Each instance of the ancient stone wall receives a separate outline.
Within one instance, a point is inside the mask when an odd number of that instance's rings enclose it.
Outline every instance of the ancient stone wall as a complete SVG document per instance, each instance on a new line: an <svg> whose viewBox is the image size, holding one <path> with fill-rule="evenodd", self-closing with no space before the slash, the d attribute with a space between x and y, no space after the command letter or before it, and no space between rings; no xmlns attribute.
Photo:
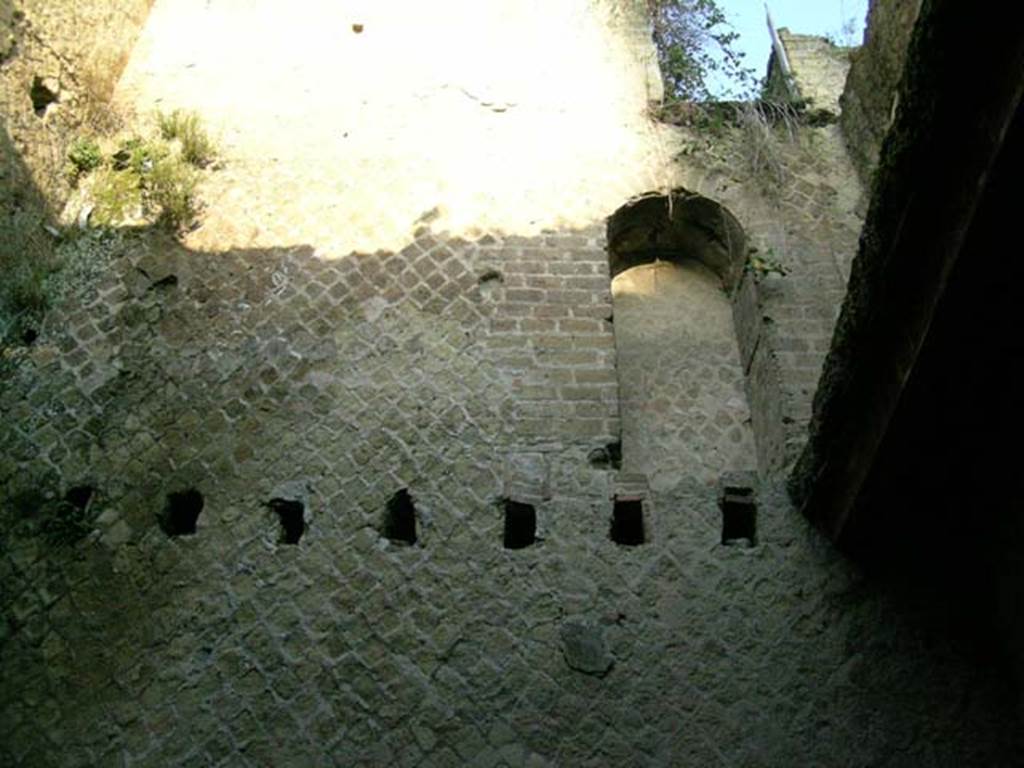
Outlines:
<svg viewBox="0 0 1024 768"><path fill-rule="evenodd" d="M786 52L792 72L792 77L800 98L807 99L809 110L826 112L836 118L840 112L840 100L850 66L852 49L836 46L825 37L795 34L782 27L778 33Z"/></svg>
<svg viewBox="0 0 1024 768"><path fill-rule="evenodd" d="M863 46L853 53L848 82L841 100L842 112L841 124L852 158L864 184L869 187L882 142L893 120L897 87L902 74L905 55L922 0L871 0Z"/></svg>
<svg viewBox="0 0 1024 768"><path fill-rule="evenodd" d="M409 2L409 34L376 4L351 21L336 2L308 3L284 20L274 0L241 4L172 0L153 11L164 30L245 27L283 44L280 25L359 21L361 32L302 39L292 64L330 55L359 89L292 91L283 106L217 77L221 66L269 66L147 30L146 49L176 53L164 82L141 50L129 80L154 98L187 99L194 81L209 83L193 96L223 137L224 168L205 182L206 215L182 244L148 231L88 236L90 267L50 316L27 360L0 383L0 611L1 763L19 766L172 765L646 766L1008 764L1003 685L938 628L931 607L866 577L831 548L789 504L780 475L799 441L856 238L855 187L836 127L768 131L754 118L714 130L673 131L646 122L648 44L636 23L606 23L583 2L474 4L478 51L515 48L508 31L549 42L552 14L568 12L575 25L555 25L570 57L542 47L546 78L483 94L465 63L406 89L376 87L405 45L426 70L462 19ZM653 486L618 453L627 414L615 345L631 343L613 315L606 218L640 191L683 187L729 209L757 257L733 285L696 268L674 273L681 311L651 311L646 322L705 326L657 328L666 345L691 345L695 365L659 348L649 400L672 403L631 433L716 422L724 405L704 392L721 391L734 416L749 407L752 424L738 423L743 463L680 455ZM644 335L644 303L637 298L625 325ZM580 60L609 80L582 86ZM294 130L271 154L268 142L282 125ZM754 431L761 472L751 472L749 432ZM730 300L738 342L726 339ZM669 453L685 433L656 445ZM446 161L469 155L479 168Z"/></svg>
<svg viewBox="0 0 1024 768"><path fill-rule="evenodd" d="M599 229L526 240L463 242L425 233L404 252L320 262L303 250L209 254L133 239L110 243L110 269L56 316L33 360L4 386L4 607L3 676L4 763L14 765L365 764L432 765L772 765L811 761L1001 764L1000 683L972 669L953 640L935 632L928 610L894 597L859 573L807 527L775 483L747 475L682 477L671 489L624 488L613 462L594 459L615 429L609 325L606 260ZM97 530L83 542L58 544L61 529L39 495L77 503L86 487ZM627 547L612 541L613 497L639 493L645 543ZM535 543L518 550L503 545L507 496L536 509ZM404 488L415 506L416 544L402 544L383 536L389 501ZM725 488L745 490L757 513L727 547L721 498ZM194 535L173 535L174 494L193 489L203 495ZM514 275L542 274L565 285L580 273L603 280L591 289L509 286ZM301 537L291 545L273 499L286 496L303 504Z"/></svg>
<svg viewBox="0 0 1024 768"><path fill-rule="evenodd" d="M0 142L0 200L10 205L23 197L29 184L34 185L51 211L60 209L70 189L63 172L67 148L76 134L103 128L112 118L103 110L149 10L152 0L131 0L127 3L113 0L0 0L0 113L9 142Z"/></svg>
<svg viewBox="0 0 1024 768"><path fill-rule="evenodd" d="M732 293L736 329L762 472L783 474L796 458L805 440L812 400L845 289L861 223L856 209L862 192L847 158L837 126L812 127L749 112L715 132L684 131L683 187L719 202L741 222L750 249L751 263Z"/></svg>

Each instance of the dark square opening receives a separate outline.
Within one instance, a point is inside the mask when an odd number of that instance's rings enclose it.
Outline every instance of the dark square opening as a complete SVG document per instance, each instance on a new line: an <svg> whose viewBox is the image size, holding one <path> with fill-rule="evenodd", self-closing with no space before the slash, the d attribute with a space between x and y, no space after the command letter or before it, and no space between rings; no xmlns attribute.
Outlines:
<svg viewBox="0 0 1024 768"><path fill-rule="evenodd" d="M617 470L621 469L622 459L622 448L621 441L615 441L593 450L589 454L588 459L591 465L596 469L609 470L607 469Z"/></svg>
<svg viewBox="0 0 1024 768"><path fill-rule="evenodd" d="M158 517L159 525L168 536L195 535L197 520L204 506L204 499L201 493L195 489L188 489L183 491L172 492L167 495L165 505Z"/></svg>
<svg viewBox="0 0 1024 768"><path fill-rule="evenodd" d="M504 547L508 549L521 549L536 543L536 512L534 506L507 499L504 503Z"/></svg>
<svg viewBox="0 0 1024 768"><path fill-rule="evenodd" d="M756 517L757 509L752 488L726 488L721 501L722 517L722 544L728 546L751 547L756 546Z"/></svg>
<svg viewBox="0 0 1024 768"><path fill-rule="evenodd" d="M69 488L65 494L64 499L66 503L79 510L85 511L88 507L93 498L96 489L89 485L80 485Z"/></svg>
<svg viewBox="0 0 1024 768"><path fill-rule="evenodd" d="M614 500L613 515L610 536L612 540L618 544L628 546L636 546L645 543L645 537L643 515L643 503L641 499L623 499L617 498Z"/></svg>
<svg viewBox="0 0 1024 768"><path fill-rule="evenodd" d="M270 508L276 512L280 521L281 528L280 543L293 545L298 544L305 530L304 505L301 501L276 498L269 501Z"/></svg>
<svg viewBox="0 0 1024 768"><path fill-rule="evenodd" d="M54 93L44 82L40 76L35 76L30 91L30 98L35 114L40 117L44 116L48 107L58 100L58 94Z"/></svg>
<svg viewBox="0 0 1024 768"><path fill-rule="evenodd" d="M412 499L407 489L402 489L393 495L387 504L383 529L384 536L394 542L412 545L417 542L416 523L416 510Z"/></svg>

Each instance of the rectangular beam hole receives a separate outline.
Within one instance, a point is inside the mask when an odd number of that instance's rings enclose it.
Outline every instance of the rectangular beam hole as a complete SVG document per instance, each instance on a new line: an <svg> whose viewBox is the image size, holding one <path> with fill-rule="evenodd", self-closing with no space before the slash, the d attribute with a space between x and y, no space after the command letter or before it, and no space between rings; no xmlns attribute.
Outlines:
<svg viewBox="0 0 1024 768"><path fill-rule="evenodd" d="M393 495L387 504L383 529L384 536L393 542L411 545L417 542L416 524L416 511L412 498L407 489L402 489Z"/></svg>
<svg viewBox="0 0 1024 768"><path fill-rule="evenodd" d="M616 498L614 502L610 537L615 543L626 546L636 546L645 543L645 534L643 516L643 501L640 499Z"/></svg>
<svg viewBox="0 0 1024 768"><path fill-rule="evenodd" d="M509 549L520 549L528 547L536 542L536 512L533 505L523 503L505 499L504 506L504 548Z"/></svg>
<svg viewBox="0 0 1024 768"><path fill-rule="evenodd" d="M746 488L737 489L733 488L726 488L721 502L722 518L722 544L727 546L752 547L756 545L756 519L757 509L752 489Z"/></svg>

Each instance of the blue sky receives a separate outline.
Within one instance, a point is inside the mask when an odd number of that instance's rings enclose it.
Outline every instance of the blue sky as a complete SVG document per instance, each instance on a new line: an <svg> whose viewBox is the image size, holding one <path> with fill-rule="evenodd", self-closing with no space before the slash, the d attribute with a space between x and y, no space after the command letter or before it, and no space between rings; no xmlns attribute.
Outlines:
<svg viewBox="0 0 1024 768"><path fill-rule="evenodd" d="M776 28L787 27L792 33L826 35L844 44L857 45L861 44L868 0L767 0ZM757 77L763 77L766 71L770 45L770 41L765 18L765 0L720 0L719 4L740 36L736 48L746 54L745 61L747 66L753 68ZM843 25L853 19L852 34L848 34Z"/></svg>

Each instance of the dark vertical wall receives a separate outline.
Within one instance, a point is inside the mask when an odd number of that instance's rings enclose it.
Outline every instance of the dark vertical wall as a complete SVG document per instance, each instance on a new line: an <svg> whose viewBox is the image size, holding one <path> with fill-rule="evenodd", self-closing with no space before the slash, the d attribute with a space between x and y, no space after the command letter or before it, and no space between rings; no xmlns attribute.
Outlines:
<svg viewBox="0 0 1024 768"><path fill-rule="evenodd" d="M1022 351L1017 314L1022 268L1012 227L1016 217L1015 189L1024 145L1020 111L1024 49L1012 12L942 0L924 0L907 55L896 120L885 140L868 216L840 320L816 398L809 443L789 483L799 504L832 538L869 565L893 578L893 585L931 603L937 622L977 654L979 664L1002 655L1021 670L1020 563L1022 483L1014 444L1024 420L1018 398Z"/></svg>
<svg viewBox="0 0 1024 768"><path fill-rule="evenodd" d="M1024 558L1024 475L1020 473L1018 444L1024 428L1024 406L1021 402L1024 343L1019 333L1020 286L1024 280L1024 265L1012 231L1017 202L1017 171L1024 160L1024 112L1018 111L934 320L863 497L851 541L858 553L891 570L912 574L944 599L963 639L988 655L1005 655L1024 683Z"/></svg>

